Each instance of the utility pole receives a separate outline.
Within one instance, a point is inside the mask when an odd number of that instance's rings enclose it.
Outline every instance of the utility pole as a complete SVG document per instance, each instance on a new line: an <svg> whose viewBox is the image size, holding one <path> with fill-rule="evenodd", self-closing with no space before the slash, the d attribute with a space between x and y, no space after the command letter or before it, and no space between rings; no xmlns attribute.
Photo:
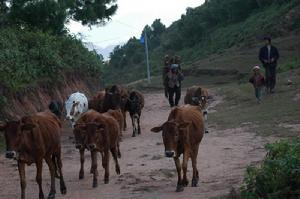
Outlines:
<svg viewBox="0 0 300 199"><path fill-rule="evenodd" d="M148 48L147 38L146 29L145 31L145 37L144 35L145 39L145 48L146 56L147 70L147 76L148 84L152 83L151 82L150 69L149 63Z"/></svg>

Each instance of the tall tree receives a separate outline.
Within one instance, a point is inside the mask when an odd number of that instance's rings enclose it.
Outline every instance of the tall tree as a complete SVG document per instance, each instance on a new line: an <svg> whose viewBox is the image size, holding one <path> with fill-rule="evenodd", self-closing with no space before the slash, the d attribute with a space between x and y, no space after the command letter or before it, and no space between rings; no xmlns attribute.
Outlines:
<svg viewBox="0 0 300 199"><path fill-rule="evenodd" d="M0 3L1 8L3 7L2 4L7 6L8 10L6 14L8 17L8 21L10 24L14 24L22 26L28 26L43 30L44 31L50 31L56 34L59 34L63 32L65 28L65 25L68 21L73 20L80 22L81 24L90 26L95 25L101 25L105 24L116 11L117 7L116 0L2 0Z"/></svg>

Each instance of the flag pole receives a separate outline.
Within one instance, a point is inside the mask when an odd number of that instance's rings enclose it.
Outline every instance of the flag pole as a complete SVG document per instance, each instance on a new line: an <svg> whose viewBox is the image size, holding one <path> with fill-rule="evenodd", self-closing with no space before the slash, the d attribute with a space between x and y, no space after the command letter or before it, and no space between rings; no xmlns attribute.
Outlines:
<svg viewBox="0 0 300 199"><path fill-rule="evenodd" d="M145 33L145 48L146 56L147 70L147 76L148 84L152 83L151 82L150 70L149 61L148 48L148 44L146 30Z"/></svg>

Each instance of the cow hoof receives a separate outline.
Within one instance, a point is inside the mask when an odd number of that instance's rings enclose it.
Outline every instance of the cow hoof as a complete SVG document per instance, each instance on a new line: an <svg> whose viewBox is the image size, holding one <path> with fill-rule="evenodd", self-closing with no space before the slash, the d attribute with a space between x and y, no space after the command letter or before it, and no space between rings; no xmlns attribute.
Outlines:
<svg viewBox="0 0 300 199"><path fill-rule="evenodd" d="M84 173L79 173L79 180L84 179Z"/></svg>
<svg viewBox="0 0 300 199"><path fill-rule="evenodd" d="M210 132L207 130L205 130L206 135L208 133Z"/></svg>
<svg viewBox="0 0 300 199"><path fill-rule="evenodd" d="M136 137L135 133L134 135L133 133L132 137Z"/></svg>
<svg viewBox="0 0 300 199"><path fill-rule="evenodd" d="M192 187L197 187L198 183L198 180L196 179L192 179Z"/></svg>
<svg viewBox="0 0 300 199"><path fill-rule="evenodd" d="M116 172L119 176L120 174L120 167L118 165L116 168Z"/></svg>
<svg viewBox="0 0 300 199"><path fill-rule="evenodd" d="M67 191L66 187L62 187L60 190L62 195L64 195L68 192Z"/></svg>
<svg viewBox="0 0 300 199"><path fill-rule="evenodd" d="M176 192L180 192L184 191L184 186L182 185L177 185L176 190Z"/></svg>
<svg viewBox="0 0 300 199"><path fill-rule="evenodd" d="M106 178L104 181L104 184L108 184L109 182L108 178L107 180Z"/></svg>
<svg viewBox="0 0 300 199"><path fill-rule="evenodd" d="M97 180L93 180L93 188L95 188L99 185L98 184Z"/></svg>
<svg viewBox="0 0 300 199"><path fill-rule="evenodd" d="M44 195L43 192L40 192L39 195L39 199L44 199Z"/></svg>
<svg viewBox="0 0 300 199"><path fill-rule="evenodd" d="M119 151L118 154L117 153L119 160L121 157L121 153Z"/></svg>
<svg viewBox="0 0 300 199"><path fill-rule="evenodd" d="M46 199L55 199L55 193L49 193L48 198Z"/></svg>
<svg viewBox="0 0 300 199"><path fill-rule="evenodd" d="M184 187L187 187L189 183L190 182L186 179L187 180L183 180L182 183Z"/></svg>

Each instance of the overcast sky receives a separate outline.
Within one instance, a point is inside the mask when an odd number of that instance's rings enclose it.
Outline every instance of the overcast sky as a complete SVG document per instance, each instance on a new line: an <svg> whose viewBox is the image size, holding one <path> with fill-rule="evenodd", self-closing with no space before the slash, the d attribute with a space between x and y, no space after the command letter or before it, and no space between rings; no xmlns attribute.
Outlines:
<svg viewBox="0 0 300 199"><path fill-rule="evenodd" d="M91 42L95 45L103 47L103 48L107 46L121 43L126 42L129 38L134 36L139 37L143 29L146 24L151 25L155 19L161 19L161 22L167 26L168 26L173 22L180 19L181 15L185 13L187 7L196 7L201 5L205 0L117 0L118 8L117 13L113 16L111 21L104 26L100 27L92 27L92 30L86 27L81 26L79 23L73 22L68 25L69 28L72 33L79 33L79 32L83 34L86 42Z"/></svg>

